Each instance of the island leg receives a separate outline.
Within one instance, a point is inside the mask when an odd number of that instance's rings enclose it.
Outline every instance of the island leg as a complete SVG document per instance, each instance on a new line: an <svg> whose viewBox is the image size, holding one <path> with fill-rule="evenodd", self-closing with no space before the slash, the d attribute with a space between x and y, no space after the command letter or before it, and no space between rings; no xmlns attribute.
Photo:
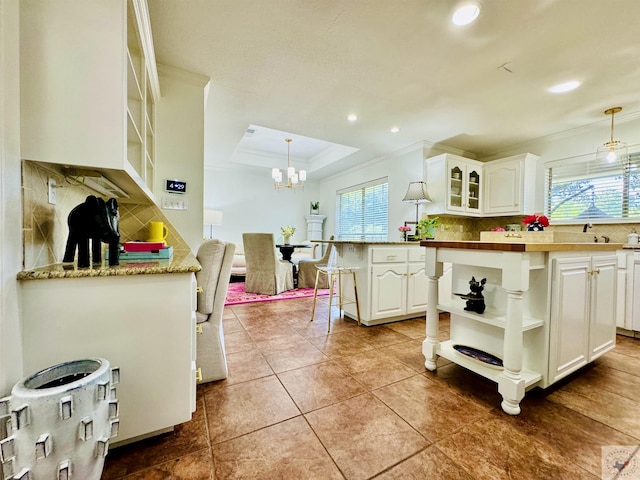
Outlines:
<svg viewBox="0 0 640 480"><path fill-rule="evenodd" d="M426 319L426 336L422 346L422 351L425 358L425 367L431 371L436 371L436 365L437 353L439 345L438 335L439 325L439 313L437 308L438 300L438 286L439 276L428 276L427 302Z"/></svg>
<svg viewBox="0 0 640 480"><path fill-rule="evenodd" d="M523 340L522 326L523 322L523 291L507 290L506 321L504 335L504 369L498 378L498 390L503 398L501 405L505 412L512 415L517 415L521 412L520 404L525 392L525 382L521 375L522 366Z"/></svg>

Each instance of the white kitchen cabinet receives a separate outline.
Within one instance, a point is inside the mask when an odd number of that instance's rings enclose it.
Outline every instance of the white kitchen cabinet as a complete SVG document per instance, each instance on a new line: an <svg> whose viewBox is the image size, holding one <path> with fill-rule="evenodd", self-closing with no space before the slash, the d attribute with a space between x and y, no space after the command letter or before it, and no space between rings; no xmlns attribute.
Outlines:
<svg viewBox="0 0 640 480"><path fill-rule="evenodd" d="M194 273L182 273L102 276L74 278L56 278L22 281L22 312L23 356L25 376L62 362L89 357L104 357L113 365L121 368L121 381L117 388L117 397L120 403L120 426L118 435L112 442L121 443L158 433L190 420L195 407L195 282Z"/></svg>
<svg viewBox="0 0 640 480"><path fill-rule="evenodd" d="M594 257L588 256L581 257L553 258L549 375L549 382L553 383L595 359L615 347L615 315L617 303L617 269L618 259L615 254Z"/></svg>
<svg viewBox="0 0 640 480"><path fill-rule="evenodd" d="M155 142L154 105L160 94L146 0L67 0L60 2L25 0L21 2L21 152L24 159L75 167L80 177L88 168L111 169L127 173L152 199L155 165Z"/></svg>
<svg viewBox="0 0 640 480"><path fill-rule="evenodd" d="M520 412L520 403L527 390L537 386L544 388L615 347L615 326L617 255L613 252L620 245L610 244L546 244L470 242L448 242L435 240L425 245L428 296L426 322L426 338L423 343L426 369L437 370L437 357L441 356L497 383L504 412L515 415ZM465 300L455 293L467 294L469 279L473 276L478 280L486 278L484 293L486 308L482 315L465 309ZM476 357L460 353L460 347L470 347L493 355L502 360L503 366L485 363ZM450 339L441 343L438 333L440 311L450 312ZM443 296L439 290L446 262L452 263L452 293Z"/></svg>
<svg viewBox="0 0 640 480"><path fill-rule="evenodd" d="M432 201L423 205L423 211L429 215L446 214L453 214L473 216L478 216L482 215L483 189L482 180L483 174L482 163L477 161L449 154L443 154L426 159L426 166L425 164L427 189Z"/></svg>
<svg viewBox="0 0 640 480"><path fill-rule="evenodd" d="M483 210L485 214L494 216L530 214L541 210L542 206L537 204L536 187L537 156L527 153L489 162L483 163L483 176L484 180L483 191Z"/></svg>
<svg viewBox="0 0 640 480"><path fill-rule="evenodd" d="M417 243L395 242L381 242L339 241L330 241L336 247L339 265L357 267L356 274L361 322L368 326L391 322L425 315L427 293L426 288L425 261L424 250ZM344 313L351 318L357 318L356 305L344 305ZM351 276L343 276L343 288L346 293L353 290Z"/></svg>

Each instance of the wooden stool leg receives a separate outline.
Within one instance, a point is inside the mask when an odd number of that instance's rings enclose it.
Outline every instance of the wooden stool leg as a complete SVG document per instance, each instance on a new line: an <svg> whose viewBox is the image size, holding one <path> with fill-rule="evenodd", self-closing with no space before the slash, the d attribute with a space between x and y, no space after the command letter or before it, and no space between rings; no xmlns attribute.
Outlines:
<svg viewBox="0 0 640 480"><path fill-rule="evenodd" d="M315 312L317 296L318 284L320 272L320 270L316 270L316 276L314 288L314 297L312 307L311 317L310 321L313 321Z"/></svg>

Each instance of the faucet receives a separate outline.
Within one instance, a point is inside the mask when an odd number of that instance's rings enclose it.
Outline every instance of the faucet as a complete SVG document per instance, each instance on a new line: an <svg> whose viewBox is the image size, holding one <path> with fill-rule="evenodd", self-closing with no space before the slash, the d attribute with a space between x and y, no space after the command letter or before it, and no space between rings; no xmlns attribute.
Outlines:
<svg viewBox="0 0 640 480"><path fill-rule="evenodd" d="M605 243L609 243L610 241L610 237L606 235L602 235L602 239L603 238Z"/></svg>
<svg viewBox="0 0 640 480"><path fill-rule="evenodd" d="M586 233L588 228L592 228L592 224L590 223L585 223L583 227L583 233Z"/></svg>

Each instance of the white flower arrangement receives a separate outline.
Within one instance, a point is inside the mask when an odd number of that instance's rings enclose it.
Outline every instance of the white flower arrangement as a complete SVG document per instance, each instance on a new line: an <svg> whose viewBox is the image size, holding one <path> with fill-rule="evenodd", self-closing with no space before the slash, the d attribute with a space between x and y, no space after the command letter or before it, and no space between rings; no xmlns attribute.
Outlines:
<svg viewBox="0 0 640 480"><path fill-rule="evenodd" d="M295 227L288 225L289 226L285 226L281 227L281 231L282 235L286 237L291 236L295 233L296 229Z"/></svg>

